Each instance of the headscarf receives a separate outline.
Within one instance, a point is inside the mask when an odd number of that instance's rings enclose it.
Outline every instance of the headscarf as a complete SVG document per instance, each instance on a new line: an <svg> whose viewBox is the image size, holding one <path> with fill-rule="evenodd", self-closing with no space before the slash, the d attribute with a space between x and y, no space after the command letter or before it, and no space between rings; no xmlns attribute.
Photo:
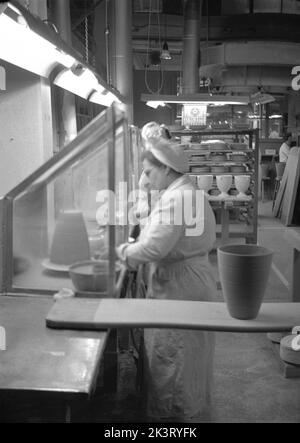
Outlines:
<svg viewBox="0 0 300 443"><path fill-rule="evenodd" d="M183 149L183 147L177 144L168 141L163 139L161 139L156 143L149 149L153 156L163 164L171 168L175 171L183 174L189 172L189 165L188 158L186 154Z"/></svg>

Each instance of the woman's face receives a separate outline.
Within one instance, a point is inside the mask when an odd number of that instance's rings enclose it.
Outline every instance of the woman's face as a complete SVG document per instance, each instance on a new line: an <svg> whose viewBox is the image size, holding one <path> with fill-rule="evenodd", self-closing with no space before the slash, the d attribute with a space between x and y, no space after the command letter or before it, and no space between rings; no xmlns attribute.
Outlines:
<svg viewBox="0 0 300 443"><path fill-rule="evenodd" d="M148 183L148 189L154 191L161 191L167 188L167 180L166 167L164 166L156 166L154 165L146 159L143 161L144 173L147 177Z"/></svg>

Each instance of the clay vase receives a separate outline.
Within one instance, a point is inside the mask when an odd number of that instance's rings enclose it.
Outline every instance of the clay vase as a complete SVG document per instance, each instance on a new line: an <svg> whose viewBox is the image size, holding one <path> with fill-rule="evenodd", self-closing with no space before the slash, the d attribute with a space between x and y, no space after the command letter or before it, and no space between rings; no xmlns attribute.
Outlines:
<svg viewBox="0 0 300 443"><path fill-rule="evenodd" d="M233 179L231 175L225 176L227 175L220 175L222 176L217 176L217 186L218 188L221 192L220 197L219 195L220 199L224 199L229 198L228 192L232 185L232 183Z"/></svg>
<svg viewBox="0 0 300 443"><path fill-rule="evenodd" d="M259 312L263 299L269 278L272 261L273 252L264 247L253 245L236 244L223 246L218 249L218 262L220 278L224 298L226 302L229 313L233 318L245 320L255 319Z"/></svg>
<svg viewBox="0 0 300 443"><path fill-rule="evenodd" d="M211 175L202 175L197 177L197 181L198 187L199 189L204 191L206 196L208 196L208 191L212 189L213 181L213 176Z"/></svg>
<svg viewBox="0 0 300 443"><path fill-rule="evenodd" d="M239 195L238 193L237 198L244 199L242 198L247 198L247 197L246 193L249 188L250 184L250 176L236 176L235 179L235 184L236 188L239 192Z"/></svg>
<svg viewBox="0 0 300 443"><path fill-rule="evenodd" d="M63 265L70 265L77 262L90 259L90 250L88 236L86 227L82 213L78 211L67 211L60 213L59 217L58 217L54 232L50 254L50 262L54 264Z"/></svg>

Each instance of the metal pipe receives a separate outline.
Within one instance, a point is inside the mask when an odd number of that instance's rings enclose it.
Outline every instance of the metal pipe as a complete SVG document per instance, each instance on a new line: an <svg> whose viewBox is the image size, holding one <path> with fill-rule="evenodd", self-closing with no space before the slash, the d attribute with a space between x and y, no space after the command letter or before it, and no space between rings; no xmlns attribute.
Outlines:
<svg viewBox="0 0 300 443"><path fill-rule="evenodd" d="M190 94L199 92L200 83L199 78L200 56L200 26L202 6L203 0L184 0L184 26L183 49L182 65L183 81L183 94Z"/></svg>
<svg viewBox="0 0 300 443"><path fill-rule="evenodd" d="M67 43L72 45L72 34L71 25L70 4L70 0L51 0L52 18L59 31L60 36L64 39Z"/></svg>
<svg viewBox="0 0 300 443"><path fill-rule="evenodd" d="M56 99L58 104L57 107L57 112L60 114L57 120L59 128L58 127L59 137L59 147L61 148L77 136L77 126L76 115L75 96L67 91L58 91ZM70 0L52 0L51 3L52 20L58 29L60 35L66 42L72 46L71 14L70 13Z"/></svg>
<svg viewBox="0 0 300 443"><path fill-rule="evenodd" d="M133 62L132 39L132 0L114 0L114 7L115 13L114 28L115 52L112 56L115 68L112 74L116 78L113 78L113 84L125 98L126 102L126 108L129 124L133 124Z"/></svg>

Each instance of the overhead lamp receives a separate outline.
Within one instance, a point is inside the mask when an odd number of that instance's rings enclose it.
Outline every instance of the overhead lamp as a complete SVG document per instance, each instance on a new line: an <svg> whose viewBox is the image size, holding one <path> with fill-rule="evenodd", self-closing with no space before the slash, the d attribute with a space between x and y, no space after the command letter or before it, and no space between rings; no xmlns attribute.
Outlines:
<svg viewBox="0 0 300 443"><path fill-rule="evenodd" d="M66 50L66 45L61 41L54 31L50 28L40 19L30 14L30 12L16 2L7 2L0 4L0 59L4 60L12 64L44 77L48 77L53 69L59 65L69 68L75 63L75 56Z"/></svg>
<svg viewBox="0 0 300 443"><path fill-rule="evenodd" d="M97 79L95 74L92 71L80 64L71 69L64 69L58 74L54 80L54 84L68 91L85 99L87 99L93 90L96 90L100 86ZM104 88L101 89L104 90Z"/></svg>
<svg viewBox="0 0 300 443"><path fill-rule="evenodd" d="M269 115L269 119L282 119L283 117L283 115L279 114L274 114L270 116Z"/></svg>
<svg viewBox="0 0 300 443"><path fill-rule="evenodd" d="M201 94L198 93L194 94L168 95L141 94L141 100L145 102L162 102L166 103L189 104L203 104L209 106L240 105L248 105L251 99L247 96L241 96L223 95L219 95Z"/></svg>
<svg viewBox="0 0 300 443"><path fill-rule="evenodd" d="M257 105L262 105L274 102L275 100L275 99L272 95L262 92L258 92L252 95L251 96L251 103Z"/></svg>
<svg viewBox="0 0 300 443"><path fill-rule="evenodd" d="M15 0L0 4L0 59L43 77L50 78L58 86L87 100L91 95L97 104L99 102L98 93L104 106L109 106L115 101L124 102L123 98L117 91L115 93L83 59L81 54L76 51L65 42L54 29L32 14Z"/></svg>
<svg viewBox="0 0 300 443"><path fill-rule="evenodd" d="M92 92L89 98L89 101L103 106L110 107L114 102L121 103L121 101L117 96L115 93L105 90L102 91L102 93L100 90Z"/></svg>
<svg viewBox="0 0 300 443"><path fill-rule="evenodd" d="M165 41L163 45L162 51L160 56L161 60L171 60L172 58L171 54L170 54L168 45L166 41Z"/></svg>

